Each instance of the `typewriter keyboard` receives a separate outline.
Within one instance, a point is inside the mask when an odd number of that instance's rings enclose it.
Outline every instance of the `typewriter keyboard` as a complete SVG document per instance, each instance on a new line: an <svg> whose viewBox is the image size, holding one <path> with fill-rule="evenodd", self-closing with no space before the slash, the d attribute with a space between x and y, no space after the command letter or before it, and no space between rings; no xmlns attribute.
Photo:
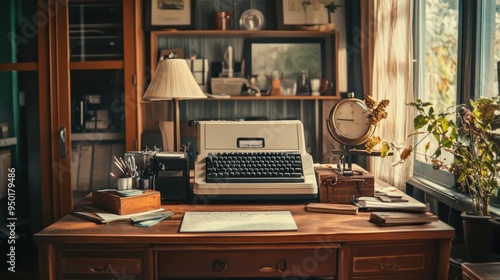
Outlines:
<svg viewBox="0 0 500 280"><path fill-rule="evenodd" d="M206 183L266 183L289 182L304 182L303 168L300 154L292 152L257 152L253 153L233 152L228 153L209 153L206 158Z"/></svg>

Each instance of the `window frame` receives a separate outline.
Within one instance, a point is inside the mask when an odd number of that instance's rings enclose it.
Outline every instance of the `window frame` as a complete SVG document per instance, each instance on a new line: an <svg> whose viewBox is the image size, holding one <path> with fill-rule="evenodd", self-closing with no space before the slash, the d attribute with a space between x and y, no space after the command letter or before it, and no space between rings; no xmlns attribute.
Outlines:
<svg viewBox="0 0 500 280"><path fill-rule="evenodd" d="M456 100L457 104L468 104L469 100L479 98L485 85L481 83L481 73L486 67L481 62L485 60L482 53L481 29L483 25L482 11L492 4L486 0L458 0L458 40L459 44L457 58L457 85ZM413 178L409 180L407 184L422 190L455 207L460 210L464 211L471 207L471 203L470 198L457 190L457 184L454 176L443 170L434 170L431 165L415 160L413 169L414 173ZM414 86L415 100L419 95L419 91L423 87L421 81L425 62L420 57L424 42L421 37L421 22L425 22L425 9L426 1L414 1L413 31L414 35ZM491 213L495 215L500 215L500 198L498 194L496 198L492 199Z"/></svg>

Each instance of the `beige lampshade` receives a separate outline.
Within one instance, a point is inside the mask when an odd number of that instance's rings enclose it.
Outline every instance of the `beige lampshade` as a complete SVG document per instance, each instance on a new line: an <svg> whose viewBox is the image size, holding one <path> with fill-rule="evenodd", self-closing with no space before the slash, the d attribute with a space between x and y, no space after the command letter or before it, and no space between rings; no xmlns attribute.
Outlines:
<svg viewBox="0 0 500 280"><path fill-rule="evenodd" d="M185 59L163 59L159 61L155 75L142 99L151 101L160 100L187 99L207 98L194 78Z"/></svg>

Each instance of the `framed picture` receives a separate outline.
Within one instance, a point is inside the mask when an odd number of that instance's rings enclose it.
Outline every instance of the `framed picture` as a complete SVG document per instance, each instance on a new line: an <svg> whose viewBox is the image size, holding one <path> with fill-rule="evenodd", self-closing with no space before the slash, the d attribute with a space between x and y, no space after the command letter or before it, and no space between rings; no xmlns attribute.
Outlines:
<svg viewBox="0 0 500 280"><path fill-rule="evenodd" d="M301 25L319 25L328 23L328 10L325 8L322 0L277 0L278 22L278 27L281 29L289 29L294 26Z"/></svg>
<svg viewBox="0 0 500 280"><path fill-rule="evenodd" d="M145 9L146 13L145 20L145 30L155 30L168 28L183 29L194 29L194 4L195 0L145 0Z"/></svg>
<svg viewBox="0 0 500 280"><path fill-rule="evenodd" d="M277 73L281 79L290 80L296 80L300 78L304 70L309 78L321 78L325 76L324 54L325 52L324 40L320 38L254 38L245 40L244 48L245 58L245 73L248 75L257 75L257 86L262 90L266 90L270 88L270 80L266 77L271 77L272 73Z"/></svg>

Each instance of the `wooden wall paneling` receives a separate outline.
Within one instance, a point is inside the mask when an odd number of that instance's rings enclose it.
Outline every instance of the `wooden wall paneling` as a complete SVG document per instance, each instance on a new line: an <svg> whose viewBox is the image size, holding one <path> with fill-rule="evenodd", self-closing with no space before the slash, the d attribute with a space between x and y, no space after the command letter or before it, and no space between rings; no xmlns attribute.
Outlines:
<svg viewBox="0 0 500 280"><path fill-rule="evenodd" d="M123 71L124 84L125 116L125 146L127 151L137 150L139 147L139 141L140 137L138 127L138 98L136 88L137 83L136 78L136 61L135 59L137 51L136 46L136 36L141 36L135 32L138 20L135 16L139 15L135 12L134 0L127 0L123 2L123 38L124 42L123 47L124 66ZM143 28L139 28L140 31ZM132 29L134 32L130 32Z"/></svg>
<svg viewBox="0 0 500 280"><path fill-rule="evenodd" d="M256 101L252 101L252 115L250 116L258 117L262 116L267 117L269 118L270 108L271 108L270 103L271 105L272 101L268 102L269 101L258 100L254 100Z"/></svg>
<svg viewBox="0 0 500 280"><path fill-rule="evenodd" d="M226 101L219 101L219 117L222 119L232 119L239 118L237 109L238 109L237 103L239 102L235 101L228 100Z"/></svg>
<svg viewBox="0 0 500 280"><path fill-rule="evenodd" d="M134 0L134 7L135 15L134 13L135 23L134 27L135 35L135 40L136 52L134 57L135 59L135 72L134 74L136 83L135 83L137 106L137 110L136 114L137 118L136 123L137 129L138 145L139 149L142 149L141 136L143 129L143 124L142 113L143 107L141 103L142 97L146 90L146 85L145 76L141 73L146 73L145 60L146 55L145 44L145 38L142 26L143 26L143 9L142 0ZM150 72L148 67L147 71Z"/></svg>
<svg viewBox="0 0 500 280"><path fill-rule="evenodd" d="M51 122L50 97L50 74L49 67L50 59L49 36L49 26L52 26L53 17L47 17L50 21L43 25L38 22L38 65L40 71L38 71L39 89L38 101L39 105L39 121L40 133L39 137L40 163L40 190L41 196L42 226L45 227L52 223L55 219L52 205L54 204L52 193L54 189L52 182L52 145ZM38 0L38 9L47 8L48 1ZM37 19L41 22L41 17Z"/></svg>
<svg viewBox="0 0 500 280"><path fill-rule="evenodd" d="M54 44L51 50L53 55L51 76L52 120L52 136L53 154L52 173L54 177L53 183L55 188L52 194L54 199L54 206L55 220L59 219L70 212L73 206L71 183L71 167L72 163L71 156L71 109L70 82L68 20L68 13L66 3L62 4L56 0L54 5L57 12L55 16L54 28L51 30L54 40L50 42ZM60 133L61 128L65 128L65 143L61 144ZM61 154L61 145L65 147L66 155Z"/></svg>
<svg viewBox="0 0 500 280"><path fill-rule="evenodd" d="M322 108L321 126L322 136L321 155L320 159L322 163L337 163L340 159L339 155L332 155L331 150L334 149L340 149L343 147L339 143L335 141L329 133L326 123L329 114L331 109L338 101L331 100L327 100L322 102Z"/></svg>

